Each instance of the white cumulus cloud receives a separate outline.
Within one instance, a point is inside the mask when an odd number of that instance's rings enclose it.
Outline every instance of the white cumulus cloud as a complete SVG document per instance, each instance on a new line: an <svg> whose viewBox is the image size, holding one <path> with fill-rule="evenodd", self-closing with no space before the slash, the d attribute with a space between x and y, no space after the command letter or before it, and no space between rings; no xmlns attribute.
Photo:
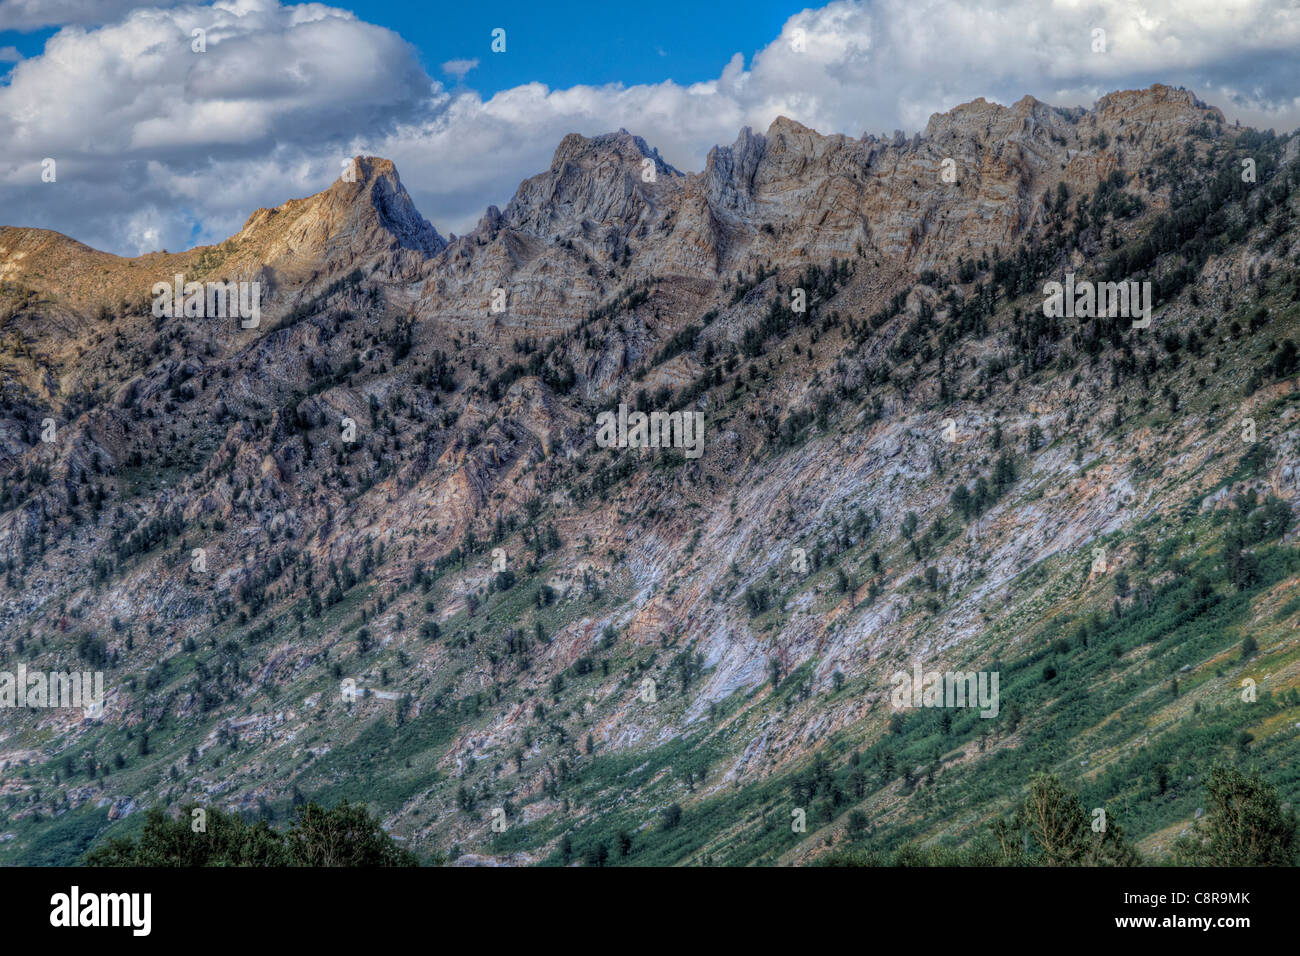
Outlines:
<svg viewBox="0 0 1300 956"><path fill-rule="evenodd" d="M468 73L478 67L480 62L477 57L470 59L455 59L442 63L442 71L458 80L463 80Z"/></svg>

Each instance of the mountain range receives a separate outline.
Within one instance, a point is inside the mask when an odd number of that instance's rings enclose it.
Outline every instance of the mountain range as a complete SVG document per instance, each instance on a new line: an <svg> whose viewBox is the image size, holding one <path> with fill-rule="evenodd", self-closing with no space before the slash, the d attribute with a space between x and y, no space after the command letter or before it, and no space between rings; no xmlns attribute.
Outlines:
<svg viewBox="0 0 1300 956"><path fill-rule="evenodd" d="M1188 91L1161 86L1104 95L1091 109L975 101L936 116L914 137L824 135L783 117L710 152L701 173L681 173L636 134L566 135L549 165L463 236L443 235L418 212L391 161L363 155L326 191L252 213L240 233L217 245L122 259L37 227L0 227L0 670L104 671L103 709L11 708L0 722L0 863L69 863L105 836L132 832L148 808L198 803L278 821L304 800L362 802L418 857L467 863L804 864L863 849L971 845L1019 801L1033 772L1050 771L1121 823L1144 855L1163 860L1204 808L1204 781L1217 761L1257 768L1290 801L1300 796L1300 557L1294 524L1300 432L1300 138L1238 127ZM705 449L600 447L596 417L621 406L646 413L702 412ZM1153 319L1045 315L1045 284L1149 282ZM897 678L917 671L999 674L997 711L896 705ZM246 328L235 314L160 315L156 285L245 283L259 297L260 321Z"/></svg>

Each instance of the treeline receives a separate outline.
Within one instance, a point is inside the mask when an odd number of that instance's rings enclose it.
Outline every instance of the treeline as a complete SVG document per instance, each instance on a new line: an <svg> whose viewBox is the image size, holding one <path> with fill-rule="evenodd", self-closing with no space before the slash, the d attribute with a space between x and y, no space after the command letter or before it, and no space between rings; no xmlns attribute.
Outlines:
<svg viewBox="0 0 1300 956"><path fill-rule="evenodd" d="M206 867L210 866L277 867L303 866L334 867L417 866L420 862L413 853L397 845L365 807L344 802L329 810L309 802L300 805L288 830L276 830L263 819L253 823L238 815L187 803L173 819L159 807L148 810L144 827L138 837L111 837L85 854L81 865L100 867L138 866L159 867Z"/></svg>
<svg viewBox="0 0 1300 956"><path fill-rule="evenodd" d="M895 850L849 850L828 854L817 860L820 866L1135 866L1156 862L1142 857L1104 807L1090 809L1054 775L1040 772L1033 777L1027 794L1011 816L992 821L986 834L963 847L906 845ZM1248 774L1220 764L1212 768L1205 786L1209 803L1204 824L1197 820L1174 843L1171 862L1178 865L1205 866L1295 866L1300 856L1300 819L1281 802L1277 789L1265 782L1256 770Z"/></svg>

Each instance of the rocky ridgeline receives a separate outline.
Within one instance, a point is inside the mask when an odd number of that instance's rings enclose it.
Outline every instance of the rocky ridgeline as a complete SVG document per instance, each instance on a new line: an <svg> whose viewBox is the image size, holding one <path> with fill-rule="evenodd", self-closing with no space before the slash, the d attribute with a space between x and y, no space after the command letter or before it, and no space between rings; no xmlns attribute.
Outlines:
<svg viewBox="0 0 1300 956"><path fill-rule="evenodd" d="M583 761L586 735L600 754L649 749L704 730L730 700L718 761L687 801L789 771L836 733L878 739L888 722L887 674L918 657L939 665L1012 652L1046 599L1022 574L1038 564L1078 579L1080 597L1107 586L1078 574L1099 539L1212 491L1240 459L1238 397L1255 364L1217 329L1199 360L1149 373L1163 387L1190 397L1206 377L1218 402L1153 423L1137 377L1112 385L1112 362L1034 363L1083 344L1069 333L1026 350L1017 338L1040 298L990 308L980 332L943 333L969 318L955 303L999 283L987 261L1052 244L1088 199L1116 185L1140 212L1081 227L1079 243L1055 267L1089 274L1172 204L1168 165L1206 160L1236 135L1190 93L1160 86L1104 96L1092 110L1054 108L1028 97L1007 108L979 100L934 117L919 136L825 136L785 118L711 151L702 173L682 174L630 132L563 139L551 164L467 234L446 240L417 212L390 161L358 156L352 174L316 196L257 211L227 244L122 260L37 229L0 229L0 489L0 648L70 664L83 634L103 641L113 679L107 714L97 723L23 714L0 743L0 763L48 739L47 757L89 751L112 728L154 729L149 759L76 791L74 805L111 798L114 813L203 792L242 807L279 800L379 717L454 723L420 759L443 777L410 779L388 821L418 843L480 846L481 819L465 811L457 788L510 793L531 820L561 813L555 768ZM1162 352L1157 335L1203 328L1207 308L1225 315L1260 296L1261 267L1285 268L1295 231L1264 251L1244 241L1215 252L1188 293L1166 304L1153 337L1127 341L1141 354ZM597 450L594 414L621 401L675 410L688 401L707 416L707 454L695 462L674 451ZM197 279L260 282L266 291L261 325L153 318L144 293L177 271ZM952 517L951 494L992 470L994 429L1019 467L1013 486L970 521ZM1285 379L1256 390L1250 408L1281 403L1260 434L1294 453L1297 409ZM808 318L751 346L755 328L817 267ZM792 548L840 554L852 580L792 571ZM340 711L335 667L382 692ZM774 669L808 688L782 701L767 691ZM562 699L578 663L603 656L607 665ZM1294 502L1293 470L1281 463L1268 487ZM498 599L497 546L520 583ZM637 681L653 674L664 705L647 708ZM933 568L945 599L927 605L926 568ZM925 556L911 540L939 523ZM55 441L39 439L45 417L57 421ZM823 700L844 679L860 690Z"/></svg>

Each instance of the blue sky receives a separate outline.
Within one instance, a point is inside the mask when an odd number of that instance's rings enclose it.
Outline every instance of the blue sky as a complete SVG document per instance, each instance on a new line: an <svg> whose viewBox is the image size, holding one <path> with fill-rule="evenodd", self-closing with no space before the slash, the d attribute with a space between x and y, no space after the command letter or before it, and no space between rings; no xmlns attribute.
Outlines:
<svg viewBox="0 0 1300 956"><path fill-rule="evenodd" d="M42 51L45 41L56 32L56 28L47 28L34 31L24 32L9 30L0 30L0 49L11 47L19 51L22 56L27 57L35 56ZM0 71L7 72L7 68L12 66L12 63L0 63Z"/></svg>
<svg viewBox="0 0 1300 956"><path fill-rule="evenodd" d="M138 4L132 0L0 0L0 224L51 228L108 251L130 255L221 240L237 232L252 211L327 188L351 155L368 154L391 158L420 210L444 235L471 230L489 204L506 205L522 180L545 169L565 134L594 135L624 128L640 135L679 170L700 171L712 146L734 142L742 126L761 132L782 114L828 135L923 131L932 115L980 97L1008 105L1028 94L1057 106L1091 106L1103 93L1160 83L1186 87L1243 124L1288 131L1300 124L1300 5L1291 0L834 0L806 7L778 2L533 2L437 4L392 0L302 4L272 0ZM491 52L491 30L506 29L506 53ZM45 160L57 161L56 181L41 177Z"/></svg>
<svg viewBox="0 0 1300 956"><path fill-rule="evenodd" d="M735 51L750 56L778 34L784 21L806 4L768 0L690 2L685 0L597 4L567 0L449 4L405 0L341 3L362 19L393 29L416 47L430 76L441 76L441 65L449 61L479 59L479 66L469 74L468 83L486 95L536 80L554 87L615 83L651 83L666 79L688 84L716 77ZM37 56L58 27L45 27L22 31L0 29L0 49L12 47L25 57ZM490 32L498 26L507 30L507 56L490 56ZM0 73L13 64L0 63ZM4 25L3 9L0 5L0 26Z"/></svg>
<svg viewBox="0 0 1300 956"><path fill-rule="evenodd" d="M652 83L667 79L687 84L716 77L733 53L740 51L748 57L771 41L788 17L803 8L804 4L769 0L690 2L683 0L597 4L560 0L533 2L438 4L392 0L349 5L359 16L395 30L418 48L432 76L445 61L478 58L481 65L469 75L468 83L487 95L534 80L554 87L614 83ZM498 26L507 29L507 56L490 55L490 32Z"/></svg>

